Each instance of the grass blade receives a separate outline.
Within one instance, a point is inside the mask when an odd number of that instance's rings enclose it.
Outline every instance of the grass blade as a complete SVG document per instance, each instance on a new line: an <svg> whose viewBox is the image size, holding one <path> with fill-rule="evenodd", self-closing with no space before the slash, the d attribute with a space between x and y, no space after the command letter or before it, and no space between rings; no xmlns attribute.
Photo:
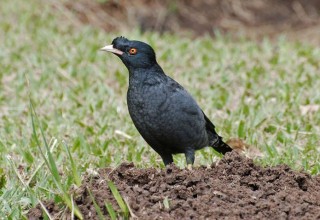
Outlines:
<svg viewBox="0 0 320 220"><path fill-rule="evenodd" d="M127 205L122 198L122 197L116 187L112 181L108 181L108 185L112 193L118 204L124 215L125 219L128 219L129 217L129 210Z"/></svg>
<svg viewBox="0 0 320 220"><path fill-rule="evenodd" d="M116 213L111 204L112 203L106 203L105 205L109 214L109 215L111 219L112 220L116 220L117 218L117 217Z"/></svg>
<svg viewBox="0 0 320 220"><path fill-rule="evenodd" d="M93 203L97 213L100 220L104 220L105 219L100 208L96 202L94 197L91 192L89 188L87 188L89 195Z"/></svg>
<svg viewBox="0 0 320 220"><path fill-rule="evenodd" d="M59 189L62 194L62 196L63 200L70 210L72 210L73 209L73 205L65 188L61 185L61 180L56 164L45 137L43 129L36 113L31 99L30 97L30 102L31 116L33 133L33 137L36 142L40 152L49 170L53 177L53 179L56 185ZM36 123L37 123L39 127L41 132L41 136L45 146L47 154L47 156L46 156L41 147L40 141L38 138L36 130ZM81 213L78 208L74 206L74 212L76 216L80 219L84 219Z"/></svg>
<svg viewBox="0 0 320 220"><path fill-rule="evenodd" d="M81 179L78 172L77 167L74 162L73 158L67 145L64 141L62 142L67 152L68 156L69 159L71 164L71 168L74 180L77 186L80 186L81 184Z"/></svg>
<svg viewBox="0 0 320 220"><path fill-rule="evenodd" d="M170 205L168 197L166 196L163 201L163 204L166 209L169 209L170 207Z"/></svg>

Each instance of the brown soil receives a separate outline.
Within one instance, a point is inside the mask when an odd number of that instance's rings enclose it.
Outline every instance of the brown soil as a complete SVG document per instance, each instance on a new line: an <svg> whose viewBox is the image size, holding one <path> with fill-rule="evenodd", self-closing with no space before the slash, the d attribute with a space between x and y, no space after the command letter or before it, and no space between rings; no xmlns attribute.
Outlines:
<svg viewBox="0 0 320 220"><path fill-rule="evenodd" d="M320 219L320 176L312 177L305 173L296 172L284 165L268 168L263 168L254 164L252 160L241 156L237 152L228 153L218 164L214 164L210 167L201 167L190 170L181 170L173 165L162 170L158 170L154 168L142 169L137 168L131 163L124 163L115 169L108 168L100 169L96 175L87 175L81 187L74 192L75 202L83 214L85 219L98 219L93 203L88 193L88 189L92 192L104 215L108 217L105 206L105 202L111 202L116 210L120 210L107 185L107 180L112 180L116 185L122 196L128 202L131 212L131 216L135 216L139 219L268 219ZM63 209L51 202L45 202L46 206L49 212L58 219L68 216ZM27 216L31 219L41 219L42 213L40 206L30 210ZM169 201L168 205L164 206L164 201Z"/></svg>
<svg viewBox="0 0 320 220"><path fill-rule="evenodd" d="M205 34L210 34L214 35L214 30L218 30L223 33L230 33L233 35L240 32L244 35L251 38L260 38L264 36L274 37L284 33L290 38L296 40L306 40L309 42L320 43L319 37L320 29L320 1L316 0L248 0L208 0L204 1L194 0L164 0L160 1L154 0L138 0L132 1L120 0L98 1L81 0L77 1L68 0L63 6L73 13L80 22L100 27L106 30L107 32L140 29L143 31L153 30L151 31L180 33L191 32L195 36L199 36Z"/></svg>

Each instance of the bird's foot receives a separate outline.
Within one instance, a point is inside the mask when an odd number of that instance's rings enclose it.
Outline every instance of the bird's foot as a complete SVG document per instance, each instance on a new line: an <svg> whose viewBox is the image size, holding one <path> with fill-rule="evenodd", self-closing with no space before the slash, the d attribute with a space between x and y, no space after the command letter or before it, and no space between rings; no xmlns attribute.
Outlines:
<svg viewBox="0 0 320 220"><path fill-rule="evenodd" d="M188 170L192 170L192 164L188 164L187 167Z"/></svg>

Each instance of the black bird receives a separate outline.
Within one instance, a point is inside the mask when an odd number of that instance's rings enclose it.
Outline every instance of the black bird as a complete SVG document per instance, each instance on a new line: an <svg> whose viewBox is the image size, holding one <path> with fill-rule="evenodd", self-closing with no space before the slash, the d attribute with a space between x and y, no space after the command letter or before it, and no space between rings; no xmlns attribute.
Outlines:
<svg viewBox="0 0 320 220"><path fill-rule="evenodd" d="M127 101L129 112L134 124L139 132L145 140L161 157L165 165L167 165L173 162L172 154L185 153L188 168L191 168L195 158L195 151L207 146L211 146L217 151L223 154L232 150L232 148L222 141L222 139L216 132L213 124L204 113L192 97L181 85L171 78L167 76L157 62L155 53L152 47L144 42L136 41L131 41L124 37L118 37L113 40L111 45L105 46L100 50L111 52L119 57L128 69L129 73L129 86L127 94Z"/></svg>

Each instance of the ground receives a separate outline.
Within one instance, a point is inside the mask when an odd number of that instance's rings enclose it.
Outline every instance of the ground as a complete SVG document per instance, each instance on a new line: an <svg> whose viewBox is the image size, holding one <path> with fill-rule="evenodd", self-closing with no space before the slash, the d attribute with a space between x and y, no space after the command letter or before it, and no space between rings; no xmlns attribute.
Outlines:
<svg viewBox="0 0 320 220"><path fill-rule="evenodd" d="M160 1L143 0L131 1L86 1L69 1L7 0L0 5L0 37L0 216L9 219L47 219L45 212L52 217L72 219L71 212L80 217L80 211L86 219L98 219L130 216L144 219L175 218L205 218L208 214L212 217L274 219L319 219L320 127L320 82L319 78L320 62L319 35L319 1L212 0L208 1ZM197 101L206 114L214 123L219 134L239 151L245 146L245 153L240 156L233 152L222 159L211 147L196 151L195 167L191 171L187 170L184 155L174 155L175 166L164 167L160 157L143 140L132 123L127 110L126 95L129 75L118 57L98 51L101 47L111 43L113 38L120 35L147 42L155 49L158 61L167 74L184 86Z"/></svg>
<svg viewBox="0 0 320 220"><path fill-rule="evenodd" d="M102 28L109 32L111 31L132 30L138 27L143 31L156 31L162 33L166 32L175 33L190 32L195 38L205 34L215 35L219 32L224 34L228 33L232 35L240 34L249 38L256 39L260 39L265 37L276 38L281 34L285 33L287 37L292 40L307 41L311 43L319 44L320 42L318 38L320 26L320 2L316 0L311 0L307 1L301 0L270 0L266 1L260 0L211 0L207 1L187 0L170 1L140 0L128 2L124 0L98 1L90 1L83 0L79 1L69 1L65 6L75 12L81 22Z"/></svg>
<svg viewBox="0 0 320 220"><path fill-rule="evenodd" d="M143 169L136 168L133 163L124 163L115 169L109 168L99 169L96 174L91 174L86 176L81 187L73 192L76 204L81 211L85 219L100 219L89 192L90 190L104 217L109 217L105 203L111 203L118 213L122 213L108 186L108 181L113 181L129 207L131 216L140 219L268 219L320 219L320 178L311 176L303 172L297 172L284 165L263 168L254 164L252 160L239 155L236 151L228 154L220 161L208 167L202 166L192 170L180 169L175 166L171 165L165 169L157 169L153 168ZM61 219L67 214L52 201L48 201L45 205L52 216L56 219ZM36 208L30 210L28 217L32 219L42 219L42 210L39 204Z"/></svg>

